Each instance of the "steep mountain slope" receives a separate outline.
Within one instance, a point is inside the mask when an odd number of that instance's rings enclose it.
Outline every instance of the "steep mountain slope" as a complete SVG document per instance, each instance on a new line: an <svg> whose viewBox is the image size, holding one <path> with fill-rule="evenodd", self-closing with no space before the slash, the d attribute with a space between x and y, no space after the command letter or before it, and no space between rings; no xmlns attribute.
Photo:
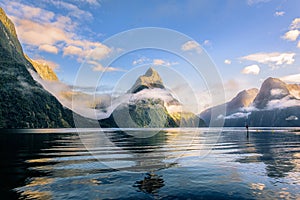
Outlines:
<svg viewBox="0 0 300 200"><path fill-rule="evenodd" d="M41 63L37 61L30 59L26 54L25 57L31 64L34 68L35 70L43 80L52 81L58 81L58 77L57 76L51 68L45 63Z"/></svg>
<svg viewBox="0 0 300 200"><path fill-rule="evenodd" d="M258 89L254 88L246 90L244 90L240 92L230 101L226 103L225 102L226 112L226 116L231 115L235 113L238 113L245 108L249 107L252 103L254 99L258 93ZM225 105L221 105L211 108L210 108L204 111L200 114L201 118L203 118L206 123L209 124L211 116L211 113L212 109L218 109L218 107L223 106Z"/></svg>
<svg viewBox="0 0 300 200"><path fill-rule="evenodd" d="M287 87L291 95L293 95L295 98L300 99L300 85L298 84L288 84Z"/></svg>
<svg viewBox="0 0 300 200"><path fill-rule="evenodd" d="M271 101L278 100L282 99L286 97L289 98L293 98L290 94L290 93L287 87L287 84L282 81L279 79L269 77L269 78L264 81L261 87L259 92L253 102L254 106L259 109L263 109L266 108Z"/></svg>
<svg viewBox="0 0 300 200"><path fill-rule="evenodd" d="M287 87L291 95L293 95L295 98L300 99L300 85L298 84L288 84Z"/></svg>
<svg viewBox="0 0 300 200"><path fill-rule="evenodd" d="M299 93L299 85L295 84L291 85L285 83L279 79L270 77L264 81L258 93L253 91L251 97L246 105L241 104L234 99L239 99L240 93L231 101L226 104L227 108L227 112L226 116L222 116L225 120L225 126L245 126L246 123L251 126L262 127L266 126L267 127L300 126L300 101L298 97ZM206 123L210 123L210 113L212 108L211 108L199 114L204 119ZM221 120L219 119L212 119L215 120Z"/></svg>
<svg viewBox="0 0 300 200"><path fill-rule="evenodd" d="M145 74L139 77L133 86L126 95L129 100L128 102L120 104L112 113L109 118L100 120L101 127L112 127L133 128L146 127L150 128L171 127L192 127L205 126L204 121L191 112L182 112L180 102L172 96L172 95L165 87L160 76L156 70L150 67ZM173 107L179 107L176 109Z"/></svg>
<svg viewBox="0 0 300 200"><path fill-rule="evenodd" d="M29 72L30 70L35 71L34 67L32 65L25 57L23 53L22 48L18 40L14 26L10 19L8 19L4 11L0 7L0 95L0 128L43 128L66 127L74 126L71 111L63 108L63 106L49 93L45 90L34 80Z"/></svg>

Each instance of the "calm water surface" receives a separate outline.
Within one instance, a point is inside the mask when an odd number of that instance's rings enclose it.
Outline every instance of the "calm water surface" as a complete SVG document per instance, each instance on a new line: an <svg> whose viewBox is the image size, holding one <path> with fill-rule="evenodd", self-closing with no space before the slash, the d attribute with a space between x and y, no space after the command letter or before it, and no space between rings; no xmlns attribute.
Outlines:
<svg viewBox="0 0 300 200"><path fill-rule="evenodd" d="M224 129L221 133L217 131L204 129L164 129L157 134L157 130L129 130L125 133L117 129L107 129L103 132L98 130L82 129L79 134L74 130L70 129L48 130L18 130L2 131L0 135L0 192L1 199L164 199L300 199L300 128L292 130L286 129L266 130L268 129L251 130L248 137L244 129ZM136 135L144 135L148 138L137 138Z"/></svg>

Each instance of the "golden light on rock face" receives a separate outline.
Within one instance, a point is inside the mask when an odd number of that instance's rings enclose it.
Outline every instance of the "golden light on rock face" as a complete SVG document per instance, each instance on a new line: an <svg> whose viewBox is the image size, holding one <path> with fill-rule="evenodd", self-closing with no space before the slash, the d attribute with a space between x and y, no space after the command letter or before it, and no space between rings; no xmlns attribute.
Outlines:
<svg viewBox="0 0 300 200"><path fill-rule="evenodd" d="M58 81L58 77L57 76L51 67L46 63L42 63L35 60L30 59L26 54L25 57L32 65L39 75L43 80L54 81Z"/></svg>
<svg viewBox="0 0 300 200"><path fill-rule="evenodd" d="M287 87L288 88L290 93L297 98L300 99L300 85L296 84L288 84Z"/></svg>

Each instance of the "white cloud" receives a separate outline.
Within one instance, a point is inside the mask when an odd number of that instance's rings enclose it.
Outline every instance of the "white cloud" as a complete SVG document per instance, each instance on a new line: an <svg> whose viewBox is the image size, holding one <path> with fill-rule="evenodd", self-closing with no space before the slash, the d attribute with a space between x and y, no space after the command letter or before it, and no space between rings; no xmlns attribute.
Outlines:
<svg viewBox="0 0 300 200"><path fill-rule="evenodd" d="M75 46L70 45L70 46L65 47L63 50L63 54L64 56L67 55L81 55L83 52L82 48Z"/></svg>
<svg viewBox="0 0 300 200"><path fill-rule="evenodd" d="M299 29L300 27L300 18L295 18L292 22L290 26L290 29Z"/></svg>
<svg viewBox="0 0 300 200"><path fill-rule="evenodd" d="M205 40L203 43L203 45L207 46L211 46L211 41L209 40Z"/></svg>
<svg viewBox="0 0 300 200"><path fill-rule="evenodd" d="M239 110L243 111L244 112L250 112L257 111L260 110L251 104L249 105L251 106L240 108Z"/></svg>
<svg viewBox="0 0 300 200"><path fill-rule="evenodd" d="M42 44L44 45L40 45L38 49L42 51L44 51L50 53L57 54L58 52L58 48L56 46L47 44Z"/></svg>
<svg viewBox="0 0 300 200"><path fill-rule="evenodd" d="M294 63L295 59L294 60L295 53L287 53L274 52L270 53L257 53L248 55L241 58L241 59L245 60L254 61L259 63L266 64L273 68L278 67L285 64L289 65Z"/></svg>
<svg viewBox="0 0 300 200"><path fill-rule="evenodd" d="M7 1L5 7L16 26L17 33L21 41L25 46L34 51L38 50L56 54L60 51L57 49L63 49L63 56L71 56L77 59L77 61L82 61L88 54L91 59L101 59L107 57L108 55L113 49L110 48L99 42L90 41L83 38L77 33L79 28L83 28L79 26L80 20L73 21L71 18L78 14L80 18L89 17L90 14L81 10L75 5L58 1L51 0L50 3L71 11L68 16L62 16L41 8L38 8L12 1ZM75 14L71 14L74 10Z"/></svg>
<svg viewBox="0 0 300 200"><path fill-rule="evenodd" d="M30 74L32 75L33 79L40 83L46 90L56 97L57 100L64 106L83 116L94 119L101 119L109 117L113 110L116 106L112 108L111 105L112 104L110 95L95 95L95 90L91 95L81 92L72 91L71 87L59 81L49 81L43 80L34 70L29 70ZM92 105L97 105L101 104L107 112L103 112L100 110L95 110Z"/></svg>
<svg viewBox="0 0 300 200"><path fill-rule="evenodd" d="M69 3L61 1L56 1L52 0L51 3L55 6L59 8L63 8L70 11L68 15L72 16L78 19L80 19L85 18L90 19L92 18L92 14L89 12L79 9L76 5Z"/></svg>
<svg viewBox="0 0 300 200"><path fill-rule="evenodd" d="M231 119L244 118L248 118L248 116L252 113L250 112L245 113L241 112L236 112L238 113L234 113L228 116L224 117L224 119Z"/></svg>
<svg viewBox="0 0 300 200"><path fill-rule="evenodd" d="M101 63L91 60L87 61L87 63L92 67L93 71L107 72L114 71L122 71L122 70L117 68L111 67L104 67Z"/></svg>
<svg viewBox="0 0 300 200"><path fill-rule="evenodd" d="M141 58L140 58L136 60L134 60L132 64L135 65L137 65L140 64L138 65L143 64L147 62L150 63L151 62L149 58L143 57Z"/></svg>
<svg viewBox="0 0 300 200"><path fill-rule="evenodd" d="M259 66L257 65L252 65L245 67L242 71L243 74L252 74L256 75L259 74L260 70Z"/></svg>
<svg viewBox="0 0 300 200"><path fill-rule="evenodd" d="M156 99L160 99L164 101L164 105L168 111L169 113L180 112L184 109L181 103L177 102L174 102L174 97L171 91L166 90L158 88L153 88L155 89L146 89L134 94L130 97L130 102L135 102L138 100L147 99L151 99L155 98Z"/></svg>
<svg viewBox="0 0 300 200"><path fill-rule="evenodd" d="M294 75L290 75L282 77L280 79L285 82L292 83L300 83L300 74L292 74Z"/></svg>
<svg viewBox="0 0 300 200"><path fill-rule="evenodd" d="M247 0L248 5L251 5L249 6L260 3L265 3L271 1L269 0Z"/></svg>
<svg viewBox="0 0 300 200"><path fill-rule="evenodd" d="M270 92L272 96L277 96L288 95L284 90L280 89L276 88L278 89L272 89Z"/></svg>
<svg viewBox="0 0 300 200"><path fill-rule="evenodd" d="M48 21L53 19L55 15L53 12L49 11L39 8L34 7L19 3L20 2L8 1L10 2L6 2L5 9L10 15L17 16L21 18L28 19L35 19L44 22L48 22Z"/></svg>
<svg viewBox="0 0 300 200"><path fill-rule="evenodd" d="M294 115L292 115L288 117L284 120L291 121L293 121L296 120L294 121L298 120L298 117Z"/></svg>
<svg viewBox="0 0 300 200"><path fill-rule="evenodd" d="M169 66L167 67L172 66L178 64L177 62L171 62L160 59L153 59L153 63L152 64L156 66L162 65L165 66Z"/></svg>
<svg viewBox="0 0 300 200"><path fill-rule="evenodd" d="M285 97L281 99L277 99L269 101L267 105L267 110L270 110L278 108L279 109L288 107L299 106L300 104L300 100L296 99L292 99L288 96Z"/></svg>
<svg viewBox="0 0 300 200"><path fill-rule="evenodd" d="M274 15L277 16L282 16L286 13L283 11L276 11Z"/></svg>
<svg viewBox="0 0 300 200"><path fill-rule="evenodd" d="M289 31L288 31L283 35L285 36L282 36L283 39L292 41L296 41L300 34L300 18L295 18L292 22L290 26ZM299 49L300 47L300 41L298 41L297 46Z"/></svg>
<svg viewBox="0 0 300 200"><path fill-rule="evenodd" d="M133 65L138 65L145 64L157 66L165 66L169 67L175 65L179 64L177 63L179 62L172 62L162 59L152 59L144 57L138 59L133 61Z"/></svg>
<svg viewBox="0 0 300 200"><path fill-rule="evenodd" d="M224 63L229 65L230 63L231 65L231 60L227 59L223 61L225 62Z"/></svg>
<svg viewBox="0 0 300 200"><path fill-rule="evenodd" d="M76 0L84 3L87 3L91 5L92 6L99 6L100 4L98 0Z"/></svg>
<svg viewBox="0 0 300 200"><path fill-rule="evenodd" d="M198 53L201 53L202 50L201 50L200 46L197 42L193 41L188 41L182 45L181 48L182 51L190 51L194 50Z"/></svg>
<svg viewBox="0 0 300 200"><path fill-rule="evenodd" d="M154 59L153 61L153 65L165 65L169 66L169 62L167 62L161 59Z"/></svg>
<svg viewBox="0 0 300 200"><path fill-rule="evenodd" d="M283 35L283 39L290 40L291 41L295 41L298 37L300 35L300 31L298 30L291 30L287 32L286 32L284 36Z"/></svg>
<svg viewBox="0 0 300 200"><path fill-rule="evenodd" d="M109 48L106 46L100 43L92 43L85 47L84 46L85 50L85 54L84 52L83 56L88 56L89 59L98 60L104 58L106 58L113 50L113 48Z"/></svg>
<svg viewBox="0 0 300 200"><path fill-rule="evenodd" d="M21 42L28 45L33 46L39 47L41 45L54 45L58 42L61 41L65 41L69 38L68 37L66 33L63 29L58 28L54 26L49 23L39 23L29 20L20 18L12 17L12 19L15 23L18 35L20 38Z"/></svg>

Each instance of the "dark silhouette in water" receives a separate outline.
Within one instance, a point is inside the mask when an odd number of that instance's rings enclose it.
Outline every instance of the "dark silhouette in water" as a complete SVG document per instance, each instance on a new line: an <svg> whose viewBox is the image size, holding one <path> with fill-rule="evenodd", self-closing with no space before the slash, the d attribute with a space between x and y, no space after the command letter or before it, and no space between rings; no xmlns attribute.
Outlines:
<svg viewBox="0 0 300 200"><path fill-rule="evenodd" d="M164 181L161 176L157 175L153 173L147 173L146 177L143 180L137 181L136 182L134 185L134 187L138 187L140 191L144 192L145 193L152 194L156 194L158 190L164 186Z"/></svg>
<svg viewBox="0 0 300 200"><path fill-rule="evenodd" d="M246 126L245 125L247 132L247 137L249 137L249 125L247 123Z"/></svg>

